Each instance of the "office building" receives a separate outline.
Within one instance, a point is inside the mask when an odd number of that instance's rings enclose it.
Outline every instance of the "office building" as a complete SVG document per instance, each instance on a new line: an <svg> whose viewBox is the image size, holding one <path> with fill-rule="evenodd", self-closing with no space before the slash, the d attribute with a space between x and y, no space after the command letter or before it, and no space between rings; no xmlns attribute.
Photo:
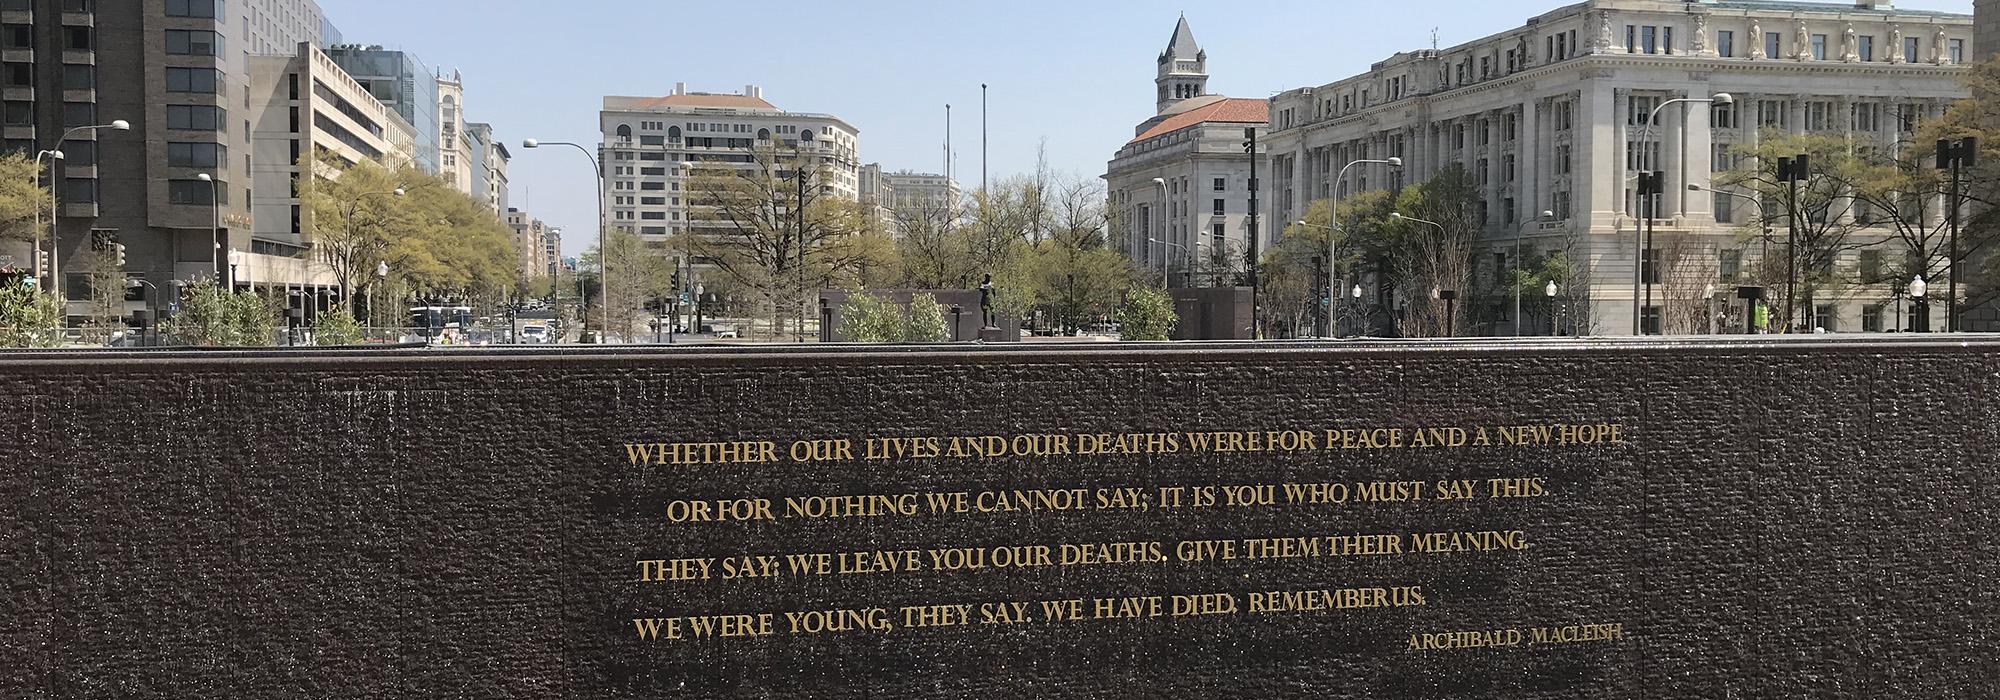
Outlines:
<svg viewBox="0 0 2000 700"><path fill-rule="evenodd" d="M1735 307L1734 288L1765 252L1742 230L1755 205L1689 188L1737 165L1737 156L1769 134L1844 133L1858 145L1902 149L1918 125L1967 93L1960 81L1974 33L1970 15L1894 8L1889 2L1810 3L1751 0L1592 0L1550 10L1512 28L1452 47L1398 52L1359 75L1281 93L1269 100L1268 221L1293 221L1314 201L1425 180L1449 165L1466 167L1481 189L1476 217L1484 231L1469 278L1475 289L1491 289L1516 266L1560 250L1587 270L1586 316L1575 332L1630 334L1638 326L1671 332L1703 331L1701 323L1669 326L1669 304ZM1900 260L1889 227L1860 220L1855 246L1835 263L1864 281L1803 311L1802 321L1832 331L1879 330L1898 326L1893 304L1903 282L1865 273L1885 256ZM1636 176L1642 169L1665 172L1663 204L1653 223L1655 241L1675 241L1703 272L1695 279L1663 269L1652 272L1652 305L1635 285L1642 259L1660 259L1662 247L1638 251ZM1522 324L1506 299L1489 295L1493 308L1460 308L1471 327L1484 333L1509 334ZM1378 284L1369 302L1389 310L1428 290L1388 291ZM1405 167L1357 166L1336 183L1341 167L1355 160L1401 158ZM1707 99L1720 92L1732 96L1731 104L1672 103L1676 99ZM1656 127L1647 128L1646 117L1664 104ZM1524 333L1545 332L1538 322L1522 325ZM1711 283L1718 298L1701 298Z"/></svg>
<svg viewBox="0 0 2000 700"><path fill-rule="evenodd" d="M412 127L395 112L375 100L367 88L346 74L326 53L310 43L300 42L294 55L254 55L249 60L251 78L247 92L252 143L249 153L254 230L249 251L260 254L238 262L237 284L284 289L297 293L332 294L339 290L330 270L311 257L313 226L341 226L346 222L312 220L296 185L315 154L325 154L344 168L368 159L392 168L411 162Z"/></svg>
<svg viewBox="0 0 2000 700"><path fill-rule="evenodd" d="M4 102L4 148L25 154L61 150L51 174L58 199L56 258L71 324L80 324L94 285L127 286L124 310L129 323L150 326L171 305L177 282L204 278L228 284L233 270L259 267L270 252L253 245L249 114L250 55L260 48L317 45L334 32L312 0L281 0L241 4L210 0L78 3L73 0L5 0L0 3L0 47L6 66L0 97ZM94 279L72 263L122 244L126 252L125 281ZM0 246L0 253L22 267L35 267L35 245ZM128 123L130 131L72 129L116 122Z"/></svg>
<svg viewBox="0 0 2000 700"><path fill-rule="evenodd" d="M756 85L734 94L689 92L683 82L667 97L606 96L602 102L600 156L606 177L604 227L631 229L651 243L675 234L729 225L718 221L690 222L685 188L691 162L753 168L758 150L775 148L783 160L797 153L822 164L827 177L819 184L827 194L855 201L859 195L858 130L834 115L786 111L765 100Z"/></svg>
<svg viewBox="0 0 2000 700"><path fill-rule="evenodd" d="M1135 127L1135 136L1116 153L1103 176L1113 220L1113 243L1125 246L1129 257L1147 267L1183 273L1201 267L1204 260L1220 260L1231 269L1240 270L1248 235L1251 161L1243 146L1247 130L1262 130L1268 118L1265 101L1208 94L1207 54L1198 47L1186 18L1182 16L1157 61L1155 114ZM1176 285L1192 282L1186 275L1172 279Z"/></svg>
<svg viewBox="0 0 2000 700"><path fill-rule="evenodd" d="M418 169L431 174L440 174L444 145L442 137L440 82L430 67L415 55L404 51L389 50L377 45L338 44L330 47L326 53L345 71L368 90L375 99L395 111L412 126L416 142L411 152Z"/></svg>

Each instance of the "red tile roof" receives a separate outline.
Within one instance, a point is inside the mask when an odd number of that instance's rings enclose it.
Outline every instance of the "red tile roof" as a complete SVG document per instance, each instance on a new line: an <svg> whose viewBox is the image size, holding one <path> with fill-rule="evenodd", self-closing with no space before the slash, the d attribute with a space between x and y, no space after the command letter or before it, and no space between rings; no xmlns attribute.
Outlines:
<svg viewBox="0 0 2000 700"><path fill-rule="evenodd" d="M640 107L674 106L752 109L777 109L774 105L758 97L744 95L726 94L688 93L661 97L642 101Z"/></svg>
<svg viewBox="0 0 2000 700"><path fill-rule="evenodd" d="M1214 103L1172 116L1135 137L1127 145L1139 142L1205 122L1245 123L1264 124L1268 122L1269 107L1264 99L1228 98Z"/></svg>

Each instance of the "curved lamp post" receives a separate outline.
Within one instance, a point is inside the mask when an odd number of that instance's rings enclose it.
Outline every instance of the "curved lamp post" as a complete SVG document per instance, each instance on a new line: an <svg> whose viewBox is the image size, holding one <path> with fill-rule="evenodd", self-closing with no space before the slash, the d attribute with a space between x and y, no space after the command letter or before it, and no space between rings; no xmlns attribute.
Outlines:
<svg viewBox="0 0 2000 700"><path fill-rule="evenodd" d="M60 248L59 227L57 219L57 194L59 189L54 170L54 163L51 159L49 176L50 198L50 220L49 283L59 301L65 300L64 291L59 283L59 264ZM64 143L77 134L104 129L123 131L130 130L130 124L125 120L115 120L107 124L73 127L64 132L57 140L51 149L41 152L51 156L55 160L62 160L64 156L60 149ZM39 228L39 219L36 224Z"/></svg>
<svg viewBox="0 0 2000 700"><path fill-rule="evenodd" d="M1332 285L1333 273L1336 257L1336 249L1338 237L1334 234L1339 232L1338 199L1331 207L1327 252L1328 278L1327 282L1328 298L1337 297L1337 291ZM1332 182L1336 188L1343 182L1349 168L1359 164L1381 164L1400 169L1404 162L1399 156L1384 159L1362 159L1349 162L1342 167ZM1332 333L1330 323L1328 334Z"/></svg>
<svg viewBox="0 0 2000 700"><path fill-rule="evenodd" d="M524 149L535 149L545 145L571 147L584 154L592 164L597 196L598 234L598 245L600 264L600 302L602 306L600 332L605 337L598 339L600 343L608 339L610 314L608 249L606 243L606 223L604 215L604 177L600 163L596 155L584 146L572 142L542 141L533 138L522 141Z"/></svg>

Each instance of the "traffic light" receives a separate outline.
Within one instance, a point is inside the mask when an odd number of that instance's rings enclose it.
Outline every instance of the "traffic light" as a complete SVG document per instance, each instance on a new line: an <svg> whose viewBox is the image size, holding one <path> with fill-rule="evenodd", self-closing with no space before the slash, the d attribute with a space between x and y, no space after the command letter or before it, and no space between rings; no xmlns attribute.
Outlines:
<svg viewBox="0 0 2000 700"><path fill-rule="evenodd" d="M36 265L36 269L40 271L47 271L50 267L50 251L46 250L39 250L36 252L37 258Z"/></svg>
<svg viewBox="0 0 2000 700"><path fill-rule="evenodd" d="M670 288L678 290L682 288L681 275L679 270L675 270L672 275Z"/></svg>
<svg viewBox="0 0 2000 700"><path fill-rule="evenodd" d="M114 244L116 265L122 269L126 264L126 247L123 243Z"/></svg>

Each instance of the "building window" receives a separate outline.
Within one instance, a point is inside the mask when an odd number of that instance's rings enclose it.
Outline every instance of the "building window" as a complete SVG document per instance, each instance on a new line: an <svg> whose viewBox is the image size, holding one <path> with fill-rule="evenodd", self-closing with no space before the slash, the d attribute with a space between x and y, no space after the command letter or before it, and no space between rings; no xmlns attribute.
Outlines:
<svg viewBox="0 0 2000 700"><path fill-rule="evenodd" d="M1715 220L1720 224L1728 224L1733 223L1733 198L1717 194L1712 196L1712 207Z"/></svg>
<svg viewBox="0 0 2000 700"><path fill-rule="evenodd" d="M172 17L216 18L224 15L221 10L222 0L166 0L166 15Z"/></svg>
<svg viewBox="0 0 2000 700"><path fill-rule="evenodd" d="M1212 182L1212 190L1218 192L1226 191L1227 187L1227 182L1226 178L1214 178Z"/></svg>
<svg viewBox="0 0 2000 700"><path fill-rule="evenodd" d="M1710 113L1711 127L1719 129L1734 129L1739 127L1736 106L1733 102L1729 104L1715 104L1711 106Z"/></svg>
<svg viewBox="0 0 2000 700"><path fill-rule="evenodd" d="M1567 143L1556 147L1556 161L1555 165L1557 174L1571 174L1573 167L1573 147Z"/></svg>
<svg viewBox="0 0 2000 700"><path fill-rule="evenodd" d="M1881 126L1883 105L1876 103L1858 103L1853 106L1853 127L1855 131L1872 132L1880 131Z"/></svg>
<svg viewBox="0 0 2000 700"><path fill-rule="evenodd" d="M1211 248L1215 250L1222 250L1226 243L1226 229L1225 224L1219 223L1211 225Z"/></svg>
<svg viewBox="0 0 2000 700"><path fill-rule="evenodd" d="M1718 281L1725 283L1735 283L1740 279L1742 267L1742 251L1725 249L1718 251ZM1718 198L1719 201L1727 198Z"/></svg>
<svg viewBox="0 0 2000 700"><path fill-rule="evenodd" d="M1765 51L1765 55L1770 58L1780 58L1782 54L1781 50L1782 46L1782 34L1777 32L1769 32L1764 35Z"/></svg>
<svg viewBox="0 0 2000 700"><path fill-rule="evenodd" d="M1826 131L1831 129L1831 114L1833 110L1833 103L1826 101L1811 101L1807 103L1806 116L1806 130L1811 131Z"/></svg>
<svg viewBox="0 0 2000 700"><path fill-rule="evenodd" d="M1784 129L1788 127L1788 105L1785 101L1777 100L1761 100L1759 104L1759 122L1760 127Z"/></svg>
<svg viewBox="0 0 2000 700"><path fill-rule="evenodd" d="M1920 58L1921 39L1917 37L1905 37L1903 48L1905 62L1914 63L1919 62Z"/></svg>
<svg viewBox="0 0 2000 700"><path fill-rule="evenodd" d="M63 87L67 90L94 89L94 66L83 64L63 64Z"/></svg>
<svg viewBox="0 0 2000 700"><path fill-rule="evenodd" d="M1637 53L1640 45L1638 39L1637 29L1636 25L1626 25L1625 39L1625 43L1628 53Z"/></svg>
<svg viewBox="0 0 2000 700"><path fill-rule="evenodd" d="M169 180L169 202L173 204L196 205L210 205L213 196L219 204L227 201L219 198L222 192L226 192L226 182L209 182L189 179L191 180Z"/></svg>
<svg viewBox="0 0 2000 700"><path fill-rule="evenodd" d="M1865 62L1874 62L1874 37L1865 35L1858 37L1858 52L1860 61Z"/></svg>
<svg viewBox="0 0 2000 700"><path fill-rule="evenodd" d="M1862 284L1876 284L1883 281L1882 251L1878 250L1862 250L1859 255L1858 273Z"/></svg>
<svg viewBox="0 0 2000 700"><path fill-rule="evenodd" d="M73 203L94 203L98 201L98 181L94 178L65 178L63 192L64 200Z"/></svg>
<svg viewBox="0 0 2000 700"><path fill-rule="evenodd" d="M1732 144L1724 143L1717 143L1712 146L1712 164L1711 171L1718 173L1735 169L1735 162L1736 158ZM1717 200L1726 199L1726 197L1718 196Z"/></svg>
<svg viewBox="0 0 2000 700"><path fill-rule="evenodd" d="M1646 96L1630 96L1628 100L1628 125L1636 127L1645 126L1647 120L1660 103L1659 98Z"/></svg>
<svg viewBox="0 0 2000 700"><path fill-rule="evenodd" d="M1879 333L1884 331L1884 322L1883 307L1878 304L1864 306L1862 313L1862 332Z"/></svg>
<svg viewBox="0 0 2000 700"><path fill-rule="evenodd" d="M169 142L168 147L168 164L173 167L210 168L218 167L227 157L225 146L215 143L197 143Z"/></svg>
<svg viewBox="0 0 2000 700"><path fill-rule="evenodd" d="M1815 305L1814 322L1815 330L1823 330L1827 332L1838 332L1837 319L1834 305Z"/></svg>
<svg viewBox="0 0 2000 700"><path fill-rule="evenodd" d="M1725 58L1732 58L1735 56L1734 41L1734 31L1722 30L1717 32L1717 37L1716 41L1718 56Z"/></svg>
<svg viewBox="0 0 2000 700"><path fill-rule="evenodd" d="M1810 36L1811 55L1814 60L1826 60L1827 42L1827 35L1823 34L1814 34Z"/></svg>
<svg viewBox="0 0 2000 700"><path fill-rule="evenodd" d="M64 26L65 46L66 50L86 51L93 50L94 46L91 26Z"/></svg>
<svg viewBox="0 0 2000 700"><path fill-rule="evenodd" d="M167 67L166 72L167 92L219 93L219 75L217 70L208 68L193 68Z"/></svg>
<svg viewBox="0 0 2000 700"><path fill-rule="evenodd" d="M9 49L33 49L33 26L29 24L7 24L0 27L0 48Z"/></svg>
<svg viewBox="0 0 2000 700"><path fill-rule="evenodd" d="M1226 214L1226 208L1225 206L1226 200L1222 199L1213 199L1213 214L1218 216Z"/></svg>
<svg viewBox="0 0 2000 700"><path fill-rule="evenodd" d="M1948 45L1948 61L1953 64L1962 64L1964 61L1964 50L1965 44L1963 39L1950 39Z"/></svg>
<svg viewBox="0 0 2000 700"><path fill-rule="evenodd" d="M33 125L33 103L24 101L15 101L5 103L4 114L4 124L9 125Z"/></svg>

